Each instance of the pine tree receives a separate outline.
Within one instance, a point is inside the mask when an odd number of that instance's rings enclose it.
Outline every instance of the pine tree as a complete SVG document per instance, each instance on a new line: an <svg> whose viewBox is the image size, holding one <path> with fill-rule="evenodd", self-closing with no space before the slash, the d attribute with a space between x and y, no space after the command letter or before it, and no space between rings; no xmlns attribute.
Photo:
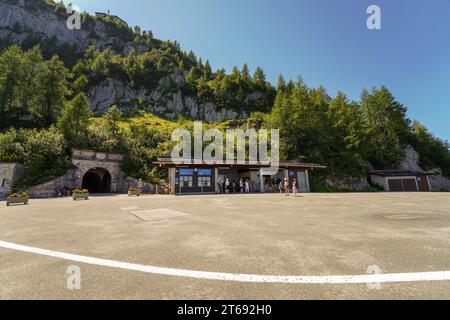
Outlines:
<svg viewBox="0 0 450 320"><path fill-rule="evenodd" d="M283 76L283 75L280 74L278 78L277 87L278 90L285 90L286 88L286 82Z"/></svg>
<svg viewBox="0 0 450 320"><path fill-rule="evenodd" d="M209 60L207 60L204 67L204 78L207 80L211 80L212 76L212 70L211 66L209 62Z"/></svg>
<svg viewBox="0 0 450 320"><path fill-rule="evenodd" d="M262 68L258 67L257 67L254 74L253 79L257 85L261 86L265 86L266 84L266 77L264 72Z"/></svg>
<svg viewBox="0 0 450 320"><path fill-rule="evenodd" d="M249 68L247 63L246 62L243 66L241 73L243 80L247 82L251 80L251 78Z"/></svg>
<svg viewBox="0 0 450 320"><path fill-rule="evenodd" d="M38 103L34 108L33 113L37 121L41 123L42 126L49 126L54 123L64 105L65 97L68 92L67 82L68 72L63 63L57 56L55 56L44 63L41 73L37 76L39 97L38 98Z"/></svg>
<svg viewBox="0 0 450 320"><path fill-rule="evenodd" d="M23 61L23 54L20 48L16 44L3 52L0 56L0 126L6 126L14 111L20 105L19 94L20 83L24 76Z"/></svg>
<svg viewBox="0 0 450 320"><path fill-rule="evenodd" d="M365 150L364 152L368 160L378 167L383 169L393 167L402 159L402 155L401 146L405 141L408 135L409 121L406 117L406 110L393 96L384 86L379 89L373 89L371 93L364 91L361 97L361 113L363 125L361 134L364 141Z"/></svg>
<svg viewBox="0 0 450 320"><path fill-rule="evenodd" d="M61 116L58 120L58 128L68 142L73 146L81 146L84 142L82 138L86 137L87 130L90 116L91 116L90 105L86 97L83 93L79 93L71 102L69 102L63 111Z"/></svg>
<svg viewBox="0 0 450 320"><path fill-rule="evenodd" d="M112 105L114 106L110 107L103 117L105 119L108 130L112 135L113 137L117 138L120 131L119 123L122 117L122 113L116 105Z"/></svg>

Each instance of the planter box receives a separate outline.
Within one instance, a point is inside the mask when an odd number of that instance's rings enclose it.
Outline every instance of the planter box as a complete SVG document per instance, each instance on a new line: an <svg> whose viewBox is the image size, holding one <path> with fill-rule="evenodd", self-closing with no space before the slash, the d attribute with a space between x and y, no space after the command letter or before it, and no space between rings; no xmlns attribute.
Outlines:
<svg viewBox="0 0 450 320"><path fill-rule="evenodd" d="M6 205L9 206L12 204L24 204L24 205L28 204L29 198L30 197L8 197L7 200Z"/></svg>
<svg viewBox="0 0 450 320"><path fill-rule="evenodd" d="M140 191L128 191L128 196L130 197L134 196L139 197L140 195Z"/></svg>
<svg viewBox="0 0 450 320"><path fill-rule="evenodd" d="M80 199L89 200L89 193L74 193L73 196L73 200L75 200L75 201Z"/></svg>

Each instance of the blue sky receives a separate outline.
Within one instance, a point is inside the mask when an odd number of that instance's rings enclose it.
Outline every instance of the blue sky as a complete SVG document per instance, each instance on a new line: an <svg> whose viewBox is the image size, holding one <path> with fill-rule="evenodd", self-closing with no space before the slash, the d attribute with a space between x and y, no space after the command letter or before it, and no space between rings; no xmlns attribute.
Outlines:
<svg viewBox="0 0 450 320"><path fill-rule="evenodd" d="M248 63L252 71L259 65L265 70L269 81L276 83L277 76L281 73L288 79L301 75L310 86L323 85L332 96L340 89L353 99L358 99L363 88L386 85L401 103L408 107L408 114L410 118L419 120L440 138L450 141L450 0L235 0L73 0L84 12L107 11L120 16L131 24L152 31L157 38L175 40L181 44L183 50L192 50L204 60L208 59L214 69L222 67L228 69ZM380 5L382 12L382 30L371 31L366 28L367 8L371 4Z"/></svg>

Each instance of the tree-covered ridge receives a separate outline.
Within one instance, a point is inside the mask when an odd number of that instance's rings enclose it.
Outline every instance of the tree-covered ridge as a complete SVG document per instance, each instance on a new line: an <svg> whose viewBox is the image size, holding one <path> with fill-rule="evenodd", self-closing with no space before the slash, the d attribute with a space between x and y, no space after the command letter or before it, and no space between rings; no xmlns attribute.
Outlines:
<svg viewBox="0 0 450 320"><path fill-rule="evenodd" d="M421 166L426 170L441 168L445 176L450 176L450 147L448 143L435 137L416 121L412 123L406 116L407 109L395 99L391 92L385 87L373 88L370 92L366 90L362 92L360 101L350 101L344 93L340 92L334 97L330 97L323 87L309 88L302 80L286 82L280 77L277 95L272 112L266 117L266 126L280 129L282 158L294 159L305 155L309 160L329 165L332 174L342 177L349 176L366 175L367 169L395 169L404 158L404 148L411 144L420 154Z"/></svg>
<svg viewBox="0 0 450 320"><path fill-rule="evenodd" d="M75 43L61 43L54 37L46 37L18 24L12 27L14 32L26 36L19 44L25 52L39 45L44 58L49 59L58 54L67 68L72 70L75 78L84 77L77 82L84 85L82 89L86 91L108 78L116 79L131 89L146 89L149 93L157 87L161 79L167 78L169 82L166 91L176 92L180 90L184 97L192 97L200 103L212 102L218 110L225 109L247 114L256 111L268 112L272 108L275 91L272 85L266 81L264 72L260 67L256 68L254 75L251 75L247 64L240 68L235 67L229 75L224 69L213 71L208 60L204 62L191 51L185 53L176 41L164 41L154 38L151 31L142 30L138 27L130 27L119 18L109 15L92 15L82 13L82 31L89 34L90 43L96 43L83 49ZM63 24L68 15L64 4L51 1L35 0L25 2L25 8L30 11L41 10L51 12L60 17ZM14 43L10 36L0 39L0 49L8 47ZM97 22L101 22L106 32L106 37L99 42ZM145 109L147 101L135 101L139 107ZM13 0L0 0L9 3L18 3Z"/></svg>
<svg viewBox="0 0 450 320"><path fill-rule="evenodd" d="M229 128L278 128L281 132L281 150L283 159L297 159L304 156L308 161L328 165L325 177L364 177L368 169L393 169L404 159L403 148L411 144L420 154L421 166L426 170L440 167L445 176L450 177L450 160L449 143L437 138L417 122L411 122L406 115L406 107L399 103L385 86L362 92L360 101L350 101L342 91L332 98L323 87L310 88L302 80L286 82L281 75L276 87L268 83L262 68L257 68L252 76L246 63L242 68L235 67L229 75L222 69L213 71L208 61L204 62L192 52L184 53L176 42L155 40L150 32L130 27L113 17L94 17L83 14L84 23L94 23L96 19L105 19L116 38L132 42L134 49L123 51L113 45L102 50L91 46L80 52L78 48L63 45L50 46L51 39L39 38L16 45L5 40L0 53L0 161L20 161L27 166L29 173L24 185L32 185L60 175L70 166L70 148L77 147L125 154L123 169L128 175L150 181L158 180L162 173L152 165L157 156L170 153L172 145L170 141L172 130L182 127L192 127L194 119L180 111L178 121L171 121L148 114L144 101L137 101L138 108L125 109L112 106L102 115L93 115L87 98L89 90L107 79L116 79L133 89L153 90L163 78L169 80L166 90L182 91L184 95L194 97L202 103L210 102L221 108L244 111L250 117L211 124L222 130ZM48 10L64 15L63 6L49 1L26 1L27 10Z"/></svg>
<svg viewBox="0 0 450 320"><path fill-rule="evenodd" d="M224 108L238 111L245 111L249 113L258 111L267 112L271 109L276 91L272 85L266 81L264 70L258 67L253 75L250 75L249 69L246 64L240 69L235 67L229 76L223 68L213 72L208 60L204 63L191 52L181 54L179 48L167 43L162 43L160 48L151 50L139 55L133 50L126 56L112 53L109 48L102 52L91 47L88 48L82 59L78 61L72 69L73 76L82 86L77 86L73 89L80 91L85 91L109 78L117 79L131 88L139 90L143 88L149 91L155 90L161 79L168 76L171 82L174 91L180 90L186 96L196 97L200 103L212 102L220 109ZM176 79L177 75L183 78L181 82Z"/></svg>

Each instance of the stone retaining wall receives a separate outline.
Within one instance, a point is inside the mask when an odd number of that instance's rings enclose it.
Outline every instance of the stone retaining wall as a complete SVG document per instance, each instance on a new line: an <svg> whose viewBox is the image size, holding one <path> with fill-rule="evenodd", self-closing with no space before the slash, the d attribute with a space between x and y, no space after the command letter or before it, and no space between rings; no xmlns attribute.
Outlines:
<svg viewBox="0 0 450 320"><path fill-rule="evenodd" d="M18 163L0 163L0 199L3 200L5 199L7 195L14 191L13 189L17 182L25 176L25 169L23 165Z"/></svg>

